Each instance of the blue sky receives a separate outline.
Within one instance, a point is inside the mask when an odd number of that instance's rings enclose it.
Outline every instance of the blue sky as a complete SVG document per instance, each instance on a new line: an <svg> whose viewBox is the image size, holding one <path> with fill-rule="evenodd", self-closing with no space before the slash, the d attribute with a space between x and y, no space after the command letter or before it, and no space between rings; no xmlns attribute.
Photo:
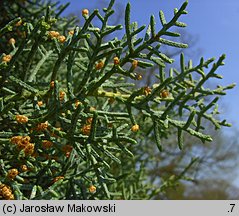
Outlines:
<svg viewBox="0 0 239 216"><path fill-rule="evenodd" d="M222 81L217 81L217 84L224 85L235 83L238 85L233 90L229 90L227 95L220 100L220 109L222 118L233 124L233 129L238 130L239 128L239 117L238 113L239 101L239 0L189 0L188 8L187 9L189 13L180 20L187 23L186 31L194 38L198 38L196 44L193 50L200 49L200 56L196 59L193 60L197 63L202 55L205 59L213 57L217 58L224 53L226 54L225 66L220 69L219 72L224 77ZM137 21L139 25L148 24L151 13L157 18L159 10L163 10L168 21L173 15L173 10L175 7L179 8L184 1L180 0L116 0L124 9L128 1L131 3L131 21ZM80 0L59 0L63 3L70 2L71 4L68 8L65 13L75 12L80 14L82 9L87 8L92 10L100 3L106 6L109 0ZM232 130L226 128L226 132ZM158 27L160 27L159 19L158 21ZM237 185L239 185L239 178L237 181Z"/></svg>
<svg viewBox="0 0 239 216"><path fill-rule="evenodd" d="M239 79L239 22L238 24L239 16L239 0L228 0L224 1L214 0L189 0L188 9L189 14L180 19L188 24L186 31L190 33L192 37L197 39L194 49L199 48L201 52L200 53L204 58L217 57L224 53L225 53L227 57L225 61L225 66L221 68L220 73L225 78L217 84L226 85L233 83L238 83ZM148 24L150 15L154 14L157 19L159 10L163 10L168 21L173 15L173 10L175 7L179 8L184 1L182 0L129 0L131 4L131 15L132 21L137 21L139 25ZM239 86L236 86L235 89L228 91L228 95L220 101L222 117L228 119L229 123L233 123L233 128L239 129L239 117L238 113L239 97ZM71 0L73 1L65 0L61 0L62 3L70 2L71 3L65 12L65 14L72 12L80 13L82 9L87 8L92 10L100 3L106 6L109 1L97 0ZM116 0L116 2L124 8L128 1L128 0ZM201 56L194 60L197 62Z"/></svg>

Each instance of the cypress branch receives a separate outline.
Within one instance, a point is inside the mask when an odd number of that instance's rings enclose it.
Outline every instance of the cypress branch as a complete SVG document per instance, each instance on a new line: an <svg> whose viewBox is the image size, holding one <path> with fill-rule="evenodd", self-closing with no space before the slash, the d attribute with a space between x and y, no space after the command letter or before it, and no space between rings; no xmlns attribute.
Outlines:
<svg viewBox="0 0 239 216"><path fill-rule="evenodd" d="M129 2L126 7L124 25L120 24L114 25L110 24L115 0L111 0L102 13L97 9L91 13L86 9L81 12L85 21L76 26L77 18L62 18L61 14L69 4L59 6L55 3L45 2L34 4L27 0L20 4L6 2L11 20L4 16L0 18L3 24L0 30L2 55L0 65L0 184L9 184L15 199L143 199L154 198L164 193L168 187L173 187L182 179L191 179L185 174L196 160L192 160L178 176L172 176L158 187L148 180L148 176L150 164L157 161L154 155L156 147L160 152L159 158L167 157L168 140L177 132L177 148L187 150L187 144L184 139L186 133L205 142L212 142L212 137L205 133L206 129L204 123L211 122L216 129L230 125L227 121L220 119L218 101L228 90L233 88L235 84L213 88L209 88L207 83L214 78L223 79L216 71L224 64L225 54L217 60L201 58L196 66L190 59L187 63L182 50L179 63L165 51L167 47L185 49L187 45L174 39L181 36L176 27L186 27L186 24L180 21L180 17L186 14L187 0L179 9L175 9L173 17L166 21L163 11L159 11L159 18L162 25L158 33L155 19L152 14L148 25L138 26L137 22L130 22L131 8ZM12 167L20 173L9 182L9 171ZM125 34L120 38L112 38L111 35L123 30ZM171 65L174 61L180 65L175 68ZM25 173L22 169L22 165L27 170ZM164 36L172 37L166 40ZM152 156L147 156L152 150ZM10 37L11 44L7 45Z"/></svg>

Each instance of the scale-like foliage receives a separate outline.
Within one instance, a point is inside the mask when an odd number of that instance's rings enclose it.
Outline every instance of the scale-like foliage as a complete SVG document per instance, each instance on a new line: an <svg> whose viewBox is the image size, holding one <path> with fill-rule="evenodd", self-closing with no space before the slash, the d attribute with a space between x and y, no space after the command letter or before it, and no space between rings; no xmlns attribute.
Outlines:
<svg viewBox="0 0 239 216"><path fill-rule="evenodd" d="M180 8L175 10L174 16L170 21L166 21L164 14L161 10L158 17L163 27L156 33L156 19L153 15L143 37L136 37L143 32L146 26L138 27L137 22L130 22L130 4L126 5L124 25L109 26L108 21L115 12L112 8L115 1L111 0L108 7L101 12L97 9L90 13L86 10L82 12L85 22L80 26L75 26L76 20L61 18L60 15L67 5L57 7L57 4L43 3L31 0L11 5L7 4L3 5L9 13L7 18L1 18L4 24L0 30L1 55L0 72L0 149L1 153L0 182L10 186L16 199L148 199L172 185L184 176L186 170L193 164L195 160L177 177L171 179L158 188L148 185L143 164L139 170L137 157L134 153L134 148L138 148L137 143L137 132L150 129L138 123L139 118L148 118L152 120L152 129L155 135L155 142L161 152L163 148L161 137L174 126L178 132L178 148L183 149L183 134L188 133L204 141L212 141L211 135L205 134L201 120L207 120L213 123L216 129L230 124L215 117L219 96L225 94L225 90L232 88L234 85L212 89L205 88L204 84L213 78L222 78L215 71L224 64L224 54L217 61L210 59L206 61L202 58L199 64L185 63L183 53L180 59L180 71L171 67L168 74L165 69L167 64L171 64L174 60L161 51L161 46L171 46L177 48L187 48L186 44L176 42L172 39L181 35L177 32L172 32L172 27L183 27L187 25L179 21L180 16L186 14L187 1ZM147 77L147 69L157 65L160 73L155 75L155 85L137 88L129 79L140 80L143 76L137 73L137 68L143 68ZM123 28L125 33L122 39L107 37ZM20 10L24 11L21 18L14 15ZM204 99L209 96L215 97L209 103ZM101 24L96 26L95 21ZM4 194L0 194L4 198Z"/></svg>

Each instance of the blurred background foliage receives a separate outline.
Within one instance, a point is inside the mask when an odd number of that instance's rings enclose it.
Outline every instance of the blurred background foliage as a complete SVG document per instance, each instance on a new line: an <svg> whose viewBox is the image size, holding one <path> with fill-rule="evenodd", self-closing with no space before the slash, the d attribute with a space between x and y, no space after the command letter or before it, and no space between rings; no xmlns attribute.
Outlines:
<svg viewBox="0 0 239 216"><path fill-rule="evenodd" d="M117 180L120 189L124 183L126 188L131 187L135 182L137 190L133 193L125 194L124 199L221 199L239 199L239 190L233 183L237 174L239 148L238 137L237 138L238 131L232 130L230 134L226 134L221 131L215 131L210 123L205 123L204 126L208 134L212 134L213 142L203 144L197 139L189 135L185 135L184 142L184 150L179 150L177 146L177 141L176 132L173 128L166 131L162 141L164 148L164 152L159 152L155 144L151 121L148 119L137 118L138 125L144 125L140 131L135 135L138 141L138 145L130 149L134 155L138 155L135 159L124 158L124 154L119 156L122 162L123 173ZM15 17L24 17L25 20L35 22L42 12L41 10L37 11L33 17L31 10L23 6L30 1L18 0L10 0L6 1L2 0L0 3L0 29ZM197 42L196 38L183 31L182 36L179 41L190 45L186 52L186 57L199 56L200 50L193 47ZM154 82L152 76L157 68L151 68L144 76L143 81L137 81L137 85L141 86L146 84L149 85ZM118 2L115 9L116 13L115 19L110 21L113 26L122 23L122 17L123 9L120 3ZM77 11L71 11L66 19L72 19L71 25L81 25L81 18ZM172 57L176 57L181 53L180 49L176 51L168 49L163 51ZM101 8L106 5L109 1L101 1L92 8L87 8L93 11L94 8ZM2 43L0 43L0 53L7 53L8 48ZM32 10L37 10L40 5L32 5ZM118 174L118 167L116 166L111 169ZM20 37L19 32L16 32L15 38ZM123 180L126 175L128 179L127 183ZM61 30L61 26L56 25L55 28ZM115 198L122 199L116 195ZM214 82L209 85L216 85ZM179 63L175 61L175 66Z"/></svg>

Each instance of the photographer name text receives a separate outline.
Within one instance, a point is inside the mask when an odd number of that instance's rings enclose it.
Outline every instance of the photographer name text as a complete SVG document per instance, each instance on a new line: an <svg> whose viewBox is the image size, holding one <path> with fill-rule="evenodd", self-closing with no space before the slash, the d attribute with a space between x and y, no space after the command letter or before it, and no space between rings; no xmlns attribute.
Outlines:
<svg viewBox="0 0 239 216"><path fill-rule="evenodd" d="M31 213L44 213L42 212L57 213L65 212L72 213L78 212L81 213L86 213L90 212L94 213L115 213L116 211L116 205L114 204L100 205L87 205L83 204L77 205L77 204L57 205L48 205L50 204L42 205L30 205L22 204L21 206L19 205L15 205L3 206L8 213L11 212Z"/></svg>

